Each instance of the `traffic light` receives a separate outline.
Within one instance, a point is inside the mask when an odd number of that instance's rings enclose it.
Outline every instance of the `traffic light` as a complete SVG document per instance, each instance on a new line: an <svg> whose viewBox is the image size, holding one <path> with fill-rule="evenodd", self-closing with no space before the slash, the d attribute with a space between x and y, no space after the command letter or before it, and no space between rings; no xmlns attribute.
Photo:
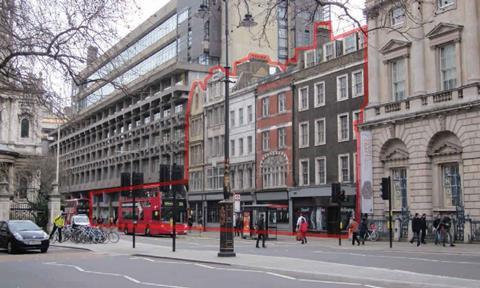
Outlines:
<svg viewBox="0 0 480 288"><path fill-rule="evenodd" d="M346 198L345 191L343 190L341 190L338 198L340 202L345 202Z"/></svg>
<svg viewBox="0 0 480 288"><path fill-rule="evenodd" d="M165 164L161 164L160 166L159 177L159 182L161 183L165 183L170 182L170 165ZM168 185L162 185L164 186L160 186L160 191L164 192L168 192Z"/></svg>
<svg viewBox="0 0 480 288"><path fill-rule="evenodd" d="M178 165L174 164L172 167L172 169L171 180L174 181L183 180L183 166ZM183 193L184 184L180 184L178 185L172 185L172 191L178 193Z"/></svg>
<svg viewBox="0 0 480 288"><path fill-rule="evenodd" d="M338 203L342 200L340 200L341 189L341 185L342 184L334 182L336 183L332 183L332 193L331 195L332 203Z"/></svg>
<svg viewBox="0 0 480 288"><path fill-rule="evenodd" d="M390 177L383 177L381 183L381 187L382 199L385 200L389 200L390 198L391 191L390 186Z"/></svg>
<svg viewBox="0 0 480 288"><path fill-rule="evenodd" d="M121 174L121 186L123 187L130 186L130 173L128 172L124 172L122 173Z"/></svg>
<svg viewBox="0 0 480 288"><path fill-rule="evenodd" d="M144 173L140 173L134 172L133 175L133 184L132 184L133 186L138 185L142 185L144 183L143 174Z"/></svg>

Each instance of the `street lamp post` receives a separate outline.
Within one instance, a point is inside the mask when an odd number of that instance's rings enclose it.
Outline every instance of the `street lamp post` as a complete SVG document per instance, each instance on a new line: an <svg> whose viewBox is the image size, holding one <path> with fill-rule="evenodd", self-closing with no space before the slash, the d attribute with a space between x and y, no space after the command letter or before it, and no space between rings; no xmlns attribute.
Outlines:
<svg viewBox="0 0 480 288"><path fill-rule="evenodd" d="M229 41L229 23L228 0L223 0L224 5L225 19L225 64L224 68L225 78L225 102L224 107L225 111L224 116L224 128L224 183L223 188L224 200L219 203L220 237L220 250L218 254L219 257L233 257L236 255L234 251L233 218L233 201L231 193L230 181L229 146L229 93L230 75L228 43ZM252 27L257 25L249 11L248 1L243 1L246 4L247 12L238 27ZM196 17L205 18L210 14L208 1L206 0L200 6L196 14Z"/></svg>

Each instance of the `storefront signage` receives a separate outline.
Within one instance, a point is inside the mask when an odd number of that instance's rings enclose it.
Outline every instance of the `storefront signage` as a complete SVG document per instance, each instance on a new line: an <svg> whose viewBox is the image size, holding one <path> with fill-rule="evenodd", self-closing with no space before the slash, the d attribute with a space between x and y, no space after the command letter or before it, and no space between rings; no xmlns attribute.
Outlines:
<svg viewBox="0 0 480 288"><path fill-rule="evenodd" d="M373 191L372 187L373 173L373 166L372 143L372 135L371 131L361 131L360 136L361 141L360 144L360 170L361 185L360 189L361 205L361 209L362 213L367 213L369 214L373 213Z"/></svg>

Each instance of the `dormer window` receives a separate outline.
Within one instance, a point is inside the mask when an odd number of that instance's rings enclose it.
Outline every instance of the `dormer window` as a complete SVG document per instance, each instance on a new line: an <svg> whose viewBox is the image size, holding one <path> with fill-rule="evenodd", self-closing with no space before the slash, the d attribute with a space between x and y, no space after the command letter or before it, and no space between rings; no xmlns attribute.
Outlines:
<svg viewBox="0 0 480 288"><path fill-rule="evenodd" d="M305 51L304 54L304 67L306 68L314 66L316 64L315 62L316 58L315 53L316 52L313 48L313 50Z"/></svg>
<svg viewBox="0 0 480 288"><path fill-rule="evenodd" d="M324 47L325 51L325 61L327 61L333 59L335 57L334 50L335 45L334 47L335 42L329 42L331 43L326 43Z"/></svg>
<svg viewBox="0 0 480 288"><path fill-rule="evenodd" d="M356 51L356 34L352 34L344 39L344 54L350 53Z"/></svg>
<svg viewBox="0 0 480 288"><path fill-rule="evenodd" d="M399 26L404 24L405 20L405 11L404 7L396 7L391 10L391 25L394 26Z"/></svg>

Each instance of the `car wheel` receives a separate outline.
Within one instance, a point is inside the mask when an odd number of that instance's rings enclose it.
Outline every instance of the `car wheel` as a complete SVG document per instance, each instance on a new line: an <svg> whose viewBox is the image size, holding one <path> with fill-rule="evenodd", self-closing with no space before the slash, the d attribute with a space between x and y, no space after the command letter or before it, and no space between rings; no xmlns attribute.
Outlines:
<svg viewBox="0 0 480 288"><path fill-rule="evenodd" d="M7 244L7 252L10 254L14 254L16 252L14 248L13 244L10 240Z"/></svg>
<svg viewBox="0 0 480 288"><path fill-rule="evenodd" d="M48 251L48 247L44 247L46 248L42 248L40 249L41 253L46 253Z"/></svg>

